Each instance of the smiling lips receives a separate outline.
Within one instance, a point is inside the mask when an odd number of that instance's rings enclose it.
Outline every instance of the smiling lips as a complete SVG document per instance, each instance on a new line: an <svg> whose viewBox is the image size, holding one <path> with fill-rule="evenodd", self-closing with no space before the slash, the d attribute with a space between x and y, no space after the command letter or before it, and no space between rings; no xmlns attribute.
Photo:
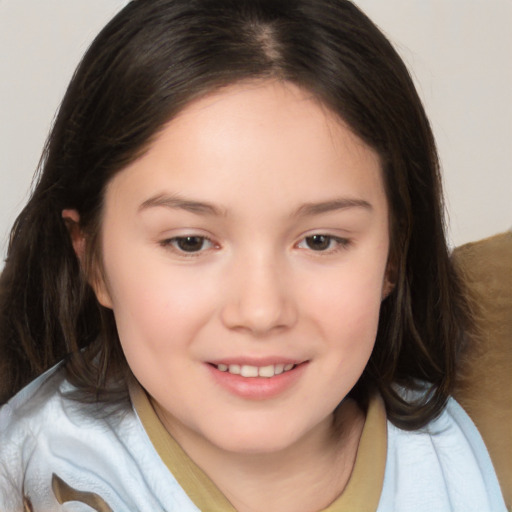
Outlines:
<svg viewBox="0 0 512 512"><path fill-rule="evenodd" d="M309 361L289 361L272 362L268 360L254 361L241 360L233 361L210 362L208 366L215 381L222 387L231 393L244 399L255 400L264 400L277 397L292 387L300 379L308 365Z"/></svg>
<svg viewBox="0 0 512 512"><path fill-rule="evenodd" d="M229 365L225 364L221 364L215 365L218 370L222 372L227 372L233 375L239 375L243 377L250 378L260 377L267 378L271 378L291 370L297 365L289 363L287 364L277 364L273 365L259 366L232 364Z"/></svg>

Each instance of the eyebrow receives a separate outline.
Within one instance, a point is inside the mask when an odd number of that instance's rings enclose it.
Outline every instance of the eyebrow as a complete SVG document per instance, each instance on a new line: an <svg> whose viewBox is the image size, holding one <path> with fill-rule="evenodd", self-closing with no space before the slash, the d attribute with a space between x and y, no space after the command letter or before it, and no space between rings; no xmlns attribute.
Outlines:
<svg viewBox="0 0 512 512"><path fill-rule="evenodd" d="M172 195L160 194L151 197L143 202L139 207L139 211L143 211L155 207L163 207L173 209L179 209L200 215L204 215L221 216L225 215L225 211L210 203L188 199L182 197L178 195ZM296 210L293 216L299 217L312 216L318 215L338 210L343 210L353 208L361 208L367 210L373 209L370 203L362 199L346 198L340 198L327 201L303 204Z"/></svg>
<svg viewBox="0 0 512 512"><path fill-rule="evenodd" d="M311 216L318 215L338 210L342 210L354 208L361 208L369 211L373 209L372 205L367 201L361 199L347 198L337 198L332 200L315 203L307 203L299 207L295 213L295 216Z"/></svg>
<svg viewBox="0 0 512 512"><path fill-rule="evenodd" d="M173 195L159 194L144 201L139 207L139 211L143 211L155 207L163 207L173 209L179 209L201 215L207 215L220 216L224 215L224 211L212 204L207 202L197 201L184 198L177 195Z"/></svg>

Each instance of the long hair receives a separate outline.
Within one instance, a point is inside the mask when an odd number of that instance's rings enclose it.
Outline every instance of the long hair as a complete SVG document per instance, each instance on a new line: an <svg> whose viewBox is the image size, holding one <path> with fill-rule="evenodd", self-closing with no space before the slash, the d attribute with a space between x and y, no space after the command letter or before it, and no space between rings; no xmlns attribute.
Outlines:
<svg viewBox="0 0 512 512"><path fill-rule="evenodd" d="M362 401L375 386L383 396L390 419L403 428L418 428L440 413L451 390L461 331L468 321L464 299L450 262L444 236L442 197L437 154L429 123L405 65L384 35L357 7L347 0L133 0L99 34L84 57L70 83L44 151L34 192L12 229L6 264L0 282L0 368L3 385L0 402L56 362L65 358L70 381L96 398L108 397L116 382L122 384L127 369L111 310L100 307L88 282L101 261L100 229L104 191L113 176L144 153L164 125L194 99L240 80L272 79L289 81L311 92L380 155L390 214L390 265L396 288L382 305L376 344L368 365L352 393ZM61 212L69 207L80 213L80 227L86 237L86 264L80 265L75 256ZM420 384L427 389L418 403L405 400L400 390Z"/></svg>

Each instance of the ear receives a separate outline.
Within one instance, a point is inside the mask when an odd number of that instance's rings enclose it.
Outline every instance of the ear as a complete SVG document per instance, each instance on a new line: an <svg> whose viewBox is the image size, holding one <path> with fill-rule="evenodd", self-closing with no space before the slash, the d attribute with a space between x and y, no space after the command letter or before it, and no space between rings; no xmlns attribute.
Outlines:
<svg viewBox="0 0 512 512"><path fill-rule="evenodd" d="M386 277L383 284L381 300L385 300L392 292L394 290L395 284L396 283L392 282Z"/></svg>
<svg viewBox="0 0 512 512"><path fill-rule="evenodd" d="M64 209L62 212L62 217L65 223L70 236L74 252L83 267L85 255L85 237L80 227L80 215L75 209Z"/></svg>
<svg viewBox="0 0 512 512"><path fill-rule="evenodd" d="M85 255L86 241L85 236L80 226L80 216L77 210L71 209L64 209L62 212L62 217L65 223L69 233L74 251L84 271L86 267L85 262ZM98 302L105 307L112 308L112 301L103 277L96 268L87 278L96 295Z"/></svg>
<svg viewBox="0 0 512 512"><path fill-rule="evenodd" d="M395 263L389 258L387 265L386 271L384 277L383 283L382 290L381 300L385 300L393 291L395 287L397 278L397 274L396 267Z"/></svg>

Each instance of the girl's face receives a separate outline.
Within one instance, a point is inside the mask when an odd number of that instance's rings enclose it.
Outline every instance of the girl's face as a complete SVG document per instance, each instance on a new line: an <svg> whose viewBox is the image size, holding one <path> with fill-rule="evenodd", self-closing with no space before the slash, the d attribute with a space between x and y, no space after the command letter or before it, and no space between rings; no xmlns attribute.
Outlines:
<svg viewBox="0 0 512 512"><path fill-rule="evenodd" d="M112 179L106 191L102 232L104 281L95 287L100 302L114 311L122 347L133 373L149 394L166 427L185 447L191 441L217 450L244 453L270 453L292 447L312 434L330 428L334 409L356 383L369 359L375 340L381 301L389 289L386 272L389 245L387 204L378 156L330 112L302 90L288 83L266 82L235 85L194 102L164 128L147 153Z"/></svg>

